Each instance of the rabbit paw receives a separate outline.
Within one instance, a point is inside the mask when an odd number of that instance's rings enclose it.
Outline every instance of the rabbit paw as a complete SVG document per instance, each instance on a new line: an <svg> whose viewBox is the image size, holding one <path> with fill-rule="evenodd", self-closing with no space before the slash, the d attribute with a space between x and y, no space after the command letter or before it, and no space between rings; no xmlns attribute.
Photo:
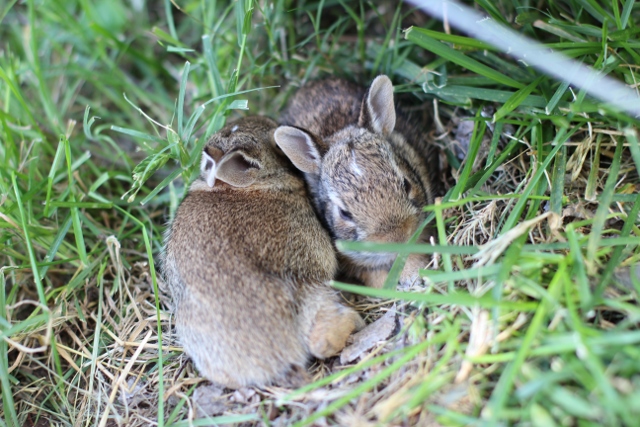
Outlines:
<svg viewBox="0 0 640 427"><path fill-rule="evenodd" d="M341 306L338 312L326 313L318 313L310 335L309 342L310 350L313 356L319 359L324 359L335 355L341 351L345 346L347 340L351 333L364 327L364 322L358 313L351 309Z"/></svg>
<svg viewBox="0 0 640 427"><path fill-rule="evenodd" d="M419 274L419 270L424 268L428 263L428 259L421 255L417 255L413 254L408 257L405 265L400 277L400 285L404 287L412 285L422 280Z"/></svg>
<svg viewBox="0 0 640 427"><path fill-rule="evenodd" d="M365 270L360 273L360 279L365 286L378 289L382 289L388 275L388 270Z"/></svg>

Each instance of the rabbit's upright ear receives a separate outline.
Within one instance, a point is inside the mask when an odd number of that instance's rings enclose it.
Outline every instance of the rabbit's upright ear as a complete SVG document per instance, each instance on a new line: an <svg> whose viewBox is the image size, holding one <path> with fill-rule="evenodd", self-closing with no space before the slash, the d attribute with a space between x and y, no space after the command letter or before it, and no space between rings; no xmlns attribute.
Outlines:
<svg viewBox="0 0 640 427"><path fill-rule="evenodd" d="M374 132L387 136L395 129L396 116L393 93L393 86L391 80L385 75L380 75L374 79L363 101L359 119L359 126L367 128Z"/></svg>
<svg viewBox="0 0 640 427"><path fill-rule="evenodd" d="M318 174L320 169L321 157L320 152L316 143L312 137L306 132L300 129L288 126L280 126L274 133L275 142L291 161L295 167L304 172L314 174Z"/></svg>
<svg viewBox="0 0 640 427"><path fill-rule="evenodd" d="M215 185L215 179L218 166L223 154L221 150L215 147L205 147L202 154L201 161L201 174L210 188Z"/></svg>
<svg viewBox="0 0 640 427"><path fill-rule="evenodd" d="M222 158L216 172L216 178L234 187L246 187L255 182L258 173L262 167L260 161L248 155L242 151L233 151Z"/></svg>

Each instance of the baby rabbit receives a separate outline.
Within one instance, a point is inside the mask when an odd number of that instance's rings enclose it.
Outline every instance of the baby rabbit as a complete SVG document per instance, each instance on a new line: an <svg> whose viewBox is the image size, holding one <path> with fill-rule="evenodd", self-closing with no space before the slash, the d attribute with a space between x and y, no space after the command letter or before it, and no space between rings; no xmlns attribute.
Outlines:
<svg viewBox="0 0 640 427"><path fill-rule="evenodd" d="M304 182L285 157L277 153L273 138L276 122L265 117L246 117L226 126L209 140L202 154L201 177L192 184L166 236L163 257L163 273L175 305L176 329L182 344L202 375L211 381L230 388L275 384L298 387L308 379L305 365L311 355L321 359L334 355L342 350L350 333L363 326L363 321L357 313L340 302L337 292L327 285L338 269L330 237L320 223L307 197Z"/></svg>
<svg viewBox="0 0 640 427"><path fill-rule="evenodd" d="M338 78L312 82L298 90L281 116L281 126L275 132L275 141L296 167L305 173L315 207L334 239L376 242L405 242L414 234L424 218L423 207L434 202L434 190L431 183L435 182L437 156L419 128L395 111L392 84L388 76L382 75L376 78L368 89ZM340 264L344 272L359 279L367 286L382 287L396 254L345 251ZM418 278L418 270L427 264L428 258L422 255L410 255L401 276L401 284L410 284ZM426 241L429 233L424 231L420 241Z"/></svg>

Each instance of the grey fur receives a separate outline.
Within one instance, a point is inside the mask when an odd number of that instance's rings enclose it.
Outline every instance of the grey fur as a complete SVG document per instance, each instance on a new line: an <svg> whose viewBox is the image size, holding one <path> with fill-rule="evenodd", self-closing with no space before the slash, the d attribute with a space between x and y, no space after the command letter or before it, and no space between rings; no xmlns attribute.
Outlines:
<svg viewBox="0 0 640 427"><path fill-rule="evenodd" d="M421 208L434 202L433 177L435 173L437 158L420 127L395 110L392 82L383 74L375 79L369 89L335 78L312 82L298 90L281 117L281 126L275 132L276 142L294 164L305 173L315 207L334 239L357 241L390 242L406 242L415 232L425 216ZM381 287L395 258L394 254L342 252L340 264L344 272L374 287ZM401 282L406 284L417 279L419 269L425 266L429 259L421 255L411 255L401 276ZM306 155L314 152L320 153L317 161ZM301 151L300 146L304 141L312 147ZM420 241L428 241L428 230L422 234Z"/></svg>

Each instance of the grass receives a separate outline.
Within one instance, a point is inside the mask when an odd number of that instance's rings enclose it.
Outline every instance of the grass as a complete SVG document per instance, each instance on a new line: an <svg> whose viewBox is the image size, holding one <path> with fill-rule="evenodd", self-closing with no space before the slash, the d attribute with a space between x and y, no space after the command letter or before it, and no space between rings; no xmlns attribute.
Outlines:
<svg viewBox="0 0 640 427"><path fill-rule="evenodd" d="M640 323L638 262L640 258L640 149L636 118L618 111L566 83L547 76L406 6L390 2L318 1L232 2L168 1L158 3L25 0L0 4L0 329L0 426L82 425L179 426L237 423L275 425L581 425L635 425L640 412ZM433 244L382 245L339 243L347 248L432 254L423 282L408 289L371 289L335 283L338 288L362 295L351 302L371 322L397 303L401 330L348 366L331 359L311 366L316 382L299 390L213 390L213 398L202 398L206 385L183 354L171 329L170 305L153 264L166 223L172 218L188 183L196 175L201 146L227 119L247 112L275 117L298 86L309 79L334 74L365 83L381 72L393 78L399 98L420 118L452 170L443 200L427 209L437 234ZM475 1L475 9L554 50L638 89L639 76L638 6L634 0L606 3L584 0L530 2L519 0Z"/></svg>

